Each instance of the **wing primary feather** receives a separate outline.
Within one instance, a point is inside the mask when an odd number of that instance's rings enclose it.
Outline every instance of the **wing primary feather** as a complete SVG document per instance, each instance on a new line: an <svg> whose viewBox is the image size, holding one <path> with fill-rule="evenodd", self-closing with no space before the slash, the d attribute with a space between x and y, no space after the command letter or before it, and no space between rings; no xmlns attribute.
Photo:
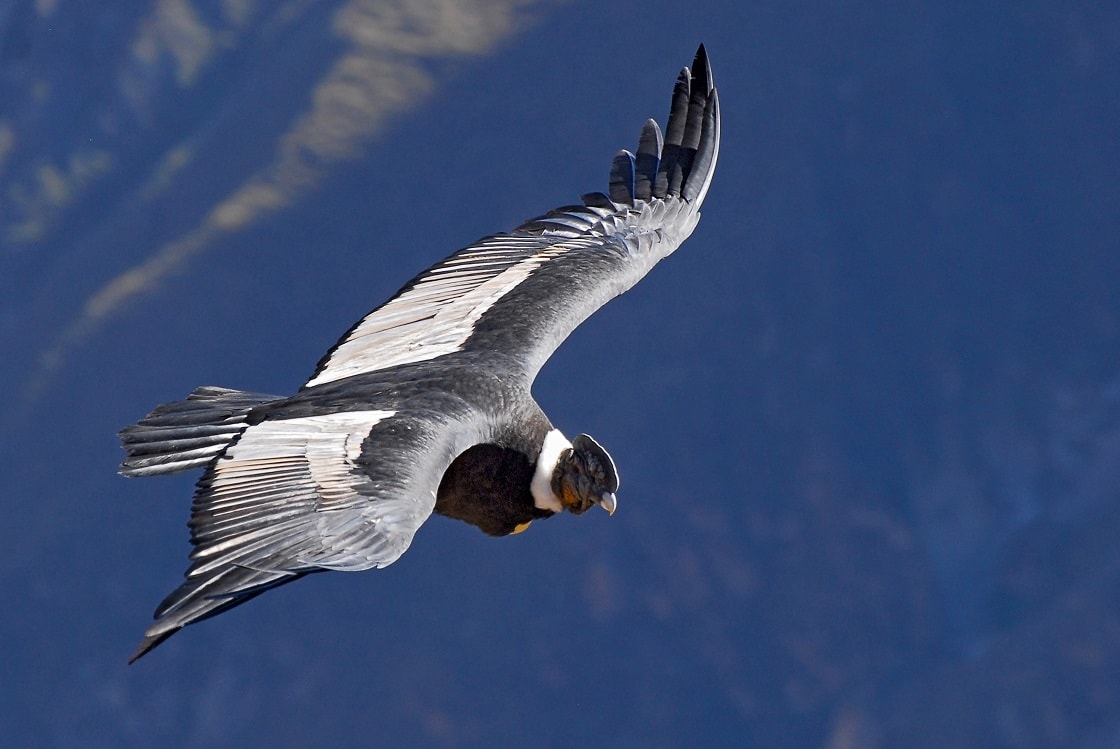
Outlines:
<svg viewBox="0 0 1120 749"><path fill-rule="evenodd" d="M670 111L658 173L654 183L653 192L656 197L662 198L679 194L682 179L678 163L680 150L688 114L691 84L691 74L688 68L683 68L675 82Z"/></svg>
<svg viewBox="0 0 1120 749"><path fill-rule="evenodd" d="M707 91L701 92L698 87L693 86L690 98L689 111L684 134L681 145L682 153L691 150L698 148L703 122L703 118L707 97Z"/></svg>
<svg viewBox="0 0 1120 749"><path fill-rule="evenodd" d="M131 664L186 625L215 616L251 599L263 592L300 578L316 570L293 573L264 573L247 569L231 568L222 582L222 590L215 593L210 590L213 580L200 581L188 579L161 603L155 614L157 621L146 630L144 638L129 660Z"/></svg>
<svg viewBox="0 0 1120 749"><path fill-rule="evenodd" d="M692 75L690 69L686 67L681 70L675 83L671 104L670 114L665 133L665 142L670 145L680 146L682 142L687 119L690 96Z"/></svg>
<svg viewBox="0 0 1120 749"><path fill-rule="evenodd" d="M704 44L700 43L691 68L692 76L694 81L699 80L703 80L703 89L702 93L706 94L712 91L714 87L714 78Z"/></svg>
<svg viewBox="0 0 1120 749"><path fill-rule="evenodd" d="M689 174L682 191L682 196L685 200L703 202L713 174L714 166L718 156L720 117L717 91L712 88L705 107L702 129L698 147Z"/></svg>
<svg viewBox="0 0 1120 749"><path fill-rule="evenodd" d="M681 194L684 188L684 183L694 171L693 164L704 128L710 95L712 78L705 51L702 44L697 53L692 74L692 83L690 90L687 116L678 159L679 173L676 169L671 176L669 190L670 194ZM674 192L674 185L679 188Z"/></svg>
<svg viewBox="0 0 1120 749"><path fill-rule="evenodd" d="M635 192L634 187L635 163L633 154L626 150L622 150L617 153L612 162L610 177L610 199L617 204L633 205L633 201Z"/></svg>
<svg viewBox="0 0 1120 749"><path fill-rule="evenodd" d="M658 168L663 142L663 135L656 121L651 118L647 120L641 131L637 153L635 157L635 198L639 200L650 200L653 196L653 184L657 177Z"/></svg>

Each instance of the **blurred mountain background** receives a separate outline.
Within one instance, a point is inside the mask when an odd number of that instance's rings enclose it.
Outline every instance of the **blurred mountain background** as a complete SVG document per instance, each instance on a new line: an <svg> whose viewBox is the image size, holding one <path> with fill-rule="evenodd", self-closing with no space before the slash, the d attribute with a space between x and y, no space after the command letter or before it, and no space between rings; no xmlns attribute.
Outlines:
<svg viewBox="0 0 1120 749"><path fill-rule="evenodd" d="M1120 727L1120 8L1095 2L532 2L528 0L124 0L112 3L0 0L0 461L3 736L5 746L198 747L241 745L748 747L1119 747ZM673 79L702 40L709 47L723 108L723 150L699 229L683 249L577 331L540 376L535 395L562 430L595 434L617 459L622 479L618 514L557 519L499 541L441 517L429 521L400 562L378 573L318 575L181 633L133 667L124 665L156 606L185 570L192 475L137 481L116 477L118 428L203 383L280 393L295 391L337 336L421 269L467 243L604 187L613 151L633 147L645 117L665 119Z"/></svg>

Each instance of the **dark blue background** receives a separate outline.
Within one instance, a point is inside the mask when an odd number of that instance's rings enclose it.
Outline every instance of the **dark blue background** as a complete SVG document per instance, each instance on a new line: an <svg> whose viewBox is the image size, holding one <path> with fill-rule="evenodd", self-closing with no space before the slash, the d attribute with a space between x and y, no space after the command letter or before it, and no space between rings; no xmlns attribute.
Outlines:
<svg viewBox="0 0 1120 749"><path fill-rule="evenodd" d="M132 1L107 4L0 2L0 463L3 479L0 727L9 746L427 746L1108 747L1120 736L1120 253L1120 13L1113 2L574 3L328 2L309 4ZM616 457L622 478L619 513L555 519L504 541L437 517L398 563L381 572L312 577L178 635L133 667L124 665L159 599L181 579L193 475L138 481L117 478L117 428L202 383L290 393L345 328L421 269L466 243L603 187L613 151L634 145L644 117L665 118L673 78L701 40L709 46L724 109L721 159L699 229L683 249L575 333L538 379L535 395L561 429L594 434ZM248 183L275 187L234 226L220 209Z"/></svg>

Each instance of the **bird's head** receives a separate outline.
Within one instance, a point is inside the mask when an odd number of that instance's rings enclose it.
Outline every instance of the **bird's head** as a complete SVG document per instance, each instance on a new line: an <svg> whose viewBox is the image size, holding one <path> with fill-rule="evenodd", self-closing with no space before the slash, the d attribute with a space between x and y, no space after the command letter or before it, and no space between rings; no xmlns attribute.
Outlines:
<svg viewBox="0 0 1120 749"><path fill-rule="evenodd" d="M613 461L609 455L596 441L586 434L581 434L572 439L571 448L562 452L554 468L551 480L552 492L559 498L563 508L574 514L581 514L597 503L613 515L617 505L615 493L619 485L618 475Z"/></svg>

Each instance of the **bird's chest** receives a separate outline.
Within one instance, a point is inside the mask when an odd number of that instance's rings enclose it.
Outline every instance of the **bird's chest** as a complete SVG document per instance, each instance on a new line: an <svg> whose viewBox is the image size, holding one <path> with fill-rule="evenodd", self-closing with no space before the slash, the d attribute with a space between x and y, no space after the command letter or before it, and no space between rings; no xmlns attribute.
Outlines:
<svg viewBox="0 0 1120 749"><path fill-rule="evenodd" d="M535 507L530 488L534 467L529 458L519 451L490 444L482 444L470 448L454 460L443 476L438 490L435 511L440 514L470 523L490 535L501 536L516 532L535 519L549 516L554 513Z"/></svg>

